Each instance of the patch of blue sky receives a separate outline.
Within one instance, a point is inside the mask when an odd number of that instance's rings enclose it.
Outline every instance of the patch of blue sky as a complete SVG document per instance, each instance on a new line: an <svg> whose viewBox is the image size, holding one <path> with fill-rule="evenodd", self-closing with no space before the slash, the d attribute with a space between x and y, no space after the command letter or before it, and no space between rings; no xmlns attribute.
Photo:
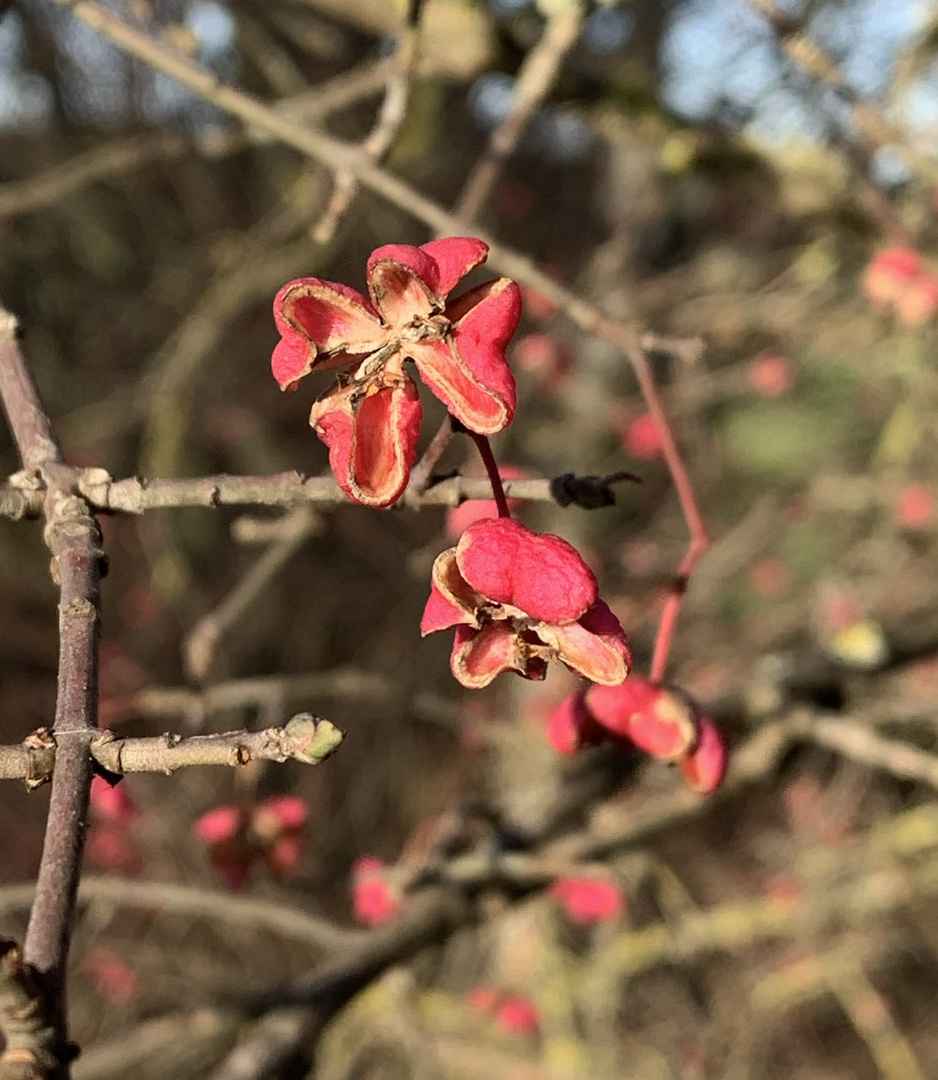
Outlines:
<svg viewBox="0 0 938 1080"><path fill-rule="evenodd" d="M932 64L930 68L913 83L905 95L902 105L910 129L930 138L933 150L938 150L938 85L938 64Z"/></svg>
<svg viewBox="0 0 938 1080"><path fill-rule="evenodd" d="M67 89L63 96L63 107L70 118L80 123L103 125L118 122L126 117L129 105L127 87L129 64L122 52L112 45L88 25L75 19L70 19L59 26L58 40L62 62L72 67L66 82Z"/></svg>
<svg viewBox="0 0 938 1080"><path fill-rule="evenodd" d="M23 70L22 55L25 42L21 18L15 11L9 10L0 20L0 130L17 131L30 131L42 126L53 111L53 93L46 80L38 74Z"/></svg>
<svg viewBox="0 0 938 1080"><path fill-rule="evenodd" d="M924 8L920 0L858 0L846 10L835 5L820 8L808 24L808 34L820 46L834 55L848 85L861 96L878 97L888 91L896 57L901 50L908 47L922 29Z"/></svg>
<svg viewBox="0 0 938 1080"><path fill-rule="evenodd" d="M232 15L224 5L213 0L199 0L188 8L185 18L185 25L192 31L198 42L200 51L207 59L229 52L234 48L236 39L236 27Z"/></svg>
<svg viewBox="0 0 938 1080"><path fill-rule="evenodd" d="M662 99L667 106L688 120L701 121L713 115L726 104L748 115L747 134L770 145L781 145L793 139L821 140L832 125L849 133L853 126L848 106L835 94L786 68L768 23L744 0L695 0L676 9L662 43L663 68ZM859 0L849 5L832 4L820 7L809 23L809 36L836 58L849 86L862 96L878 97L888 91L897 55L921 34L928 12L934 12L935 0ZM930 79L917 96L908 95L895 122L923 128L938 115L938 85ZM795 15L801 6L792 0L786 7ZM892 171L887 154L883 162L886 173Z"/></svg>

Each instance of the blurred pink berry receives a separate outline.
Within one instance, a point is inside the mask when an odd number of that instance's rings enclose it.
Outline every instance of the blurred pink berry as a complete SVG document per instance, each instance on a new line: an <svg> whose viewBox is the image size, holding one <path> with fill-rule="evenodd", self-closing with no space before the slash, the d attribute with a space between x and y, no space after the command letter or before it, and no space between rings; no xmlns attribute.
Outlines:
<svg viewBox="0 0 938 1080"><path fill-rule="evenodd" d="M296 796L276 796L259 803L251 814L251 826L256 835L261 837L276 836L286 831L297 831L305 825L308 815L308 807L305 800Z"/></svg>
<svg viewBox="0 0 938 1080"><path fill-rule="evenodd" d="M787 566L782 560L772 557L766 557L755 562L750 570L749 577L750 584L754 591L767 598L779 597L791 587L791 574Z"/></svg>
<svg viewBox="0 0 938 1080"><path fill-rule="evenodd" d="M914 327L923 326L933 318L938 310L938 279L929 274L923 274L909 282L895 302L895 308L898 318L907 325Z"/></svg>
<svg viewBox="0 0 938 1080"><path fill-rule="evenodd" d="M290 833L277 838L263 854L264 862L272 876L278 880L290 876L296 869L301 857L303 844L303 838L297 833Z"/></svg>
<svg viewBox="0 0 938 1080"><path fill-rule="evenodd" d="M131 875L138 874L142 867L142 861L136 844L129 836L124 824L119 822L100 822L91 824L86 838L84 857L88 865L98 870L111 873Z"/></svg>
<svg viewBox="0 0 938 1080"><path fill-rule="evenodd" d="M861 289L864 295L875 304L882 306L889 306L897 302L911 280L918 276L921 271L921 255L913 249L905 247L895 247L882 250L873 256L865 270L861 282Z"/></svg>
<svg viewBox="0 0 938 1080"><path fill-rule="evenodd" d="M495 1022L502 1030L514 1034L524 1034L536 1032L539 1027L539 1014L537 1008L528 998L520 997L507 997L497 1010L495 1017Z"/></svg>
<svg viewBox="0 0 938 1080"><path fill-rule="evenodd" d="M617 885L608 880L593 878L567 877L559 880L550 888L550 895L560 903L571 922L580 925L588 925L617 920L621 917L624 909L624 901L622 893Z"/></svg>
<svg viewBox="0 0 938 1080"><path fill-rule="evenodd" d="M895 513L901 525L905 528L911 530L921 530L926 528L935 521L936 509L936 501L934 493L930 487L924 484L911 484L904 488L896 500L895 505Z"/></svg>
<svg viewBox="0 0 938 1080"><path fill-rule="evenodd" d="M634 420L626 426L621 435L621 440L623 448L628 455L634 458L645 460L651 460L660 454L662 447L661 429L655 417L651 413L646 413Z"/></svg>
<svg viewBox="0 0 938 1080"><path fill-rule="evenodd" d="M804 886L795 876L784 874L779 874L771 877L766 883L764 892L767 898L784 903L790 903L800 901L804 896Z"/></svg>
<svg viewBox="0 0 938 1080"><path fill-rule="evenodd" d="M533 287L524 285L521 290L526 314L533 319L546 320L558 311L556 304L542 292ZM546 275L557 281L562 281L562 272L556 265L549 263L542 263L537 268Z"/></svg>
<svg viewBox="0 0 938 1080"><path fill-rule="evenodd" d="M231 839L236 835L241 828L245 818L245 813L240 807L233 805L222 805L206 812L197 820L193 827L194 834L201 840L210 845L219 844Z"/></svg>
<svg viewBox="0 0 938 1080"><path fill-rule="evenodd" d="M551 746L561 754L574 754L584 746L598 744L607 737L607 732L595 719L586 707L584 697L586 691L578 691L565 698L550 714L547 724L547 739Z"/></svg>
<svg viewBox="0 0 938 1080"><path fill-rule="evenodd" d="M117 954L106 948L97 948L90 951L84 958L80 967L92 983L97 993L111 1004L118 1005L125 1005L136 997L138 990L138 975Z"/></svg>
<svg viewBox="0 0 938 1080"><path fill-rule="evenodd" d="M208 846L209 861L231 889L237 890L246 886L255 863L261 862L274 878L281 879L295 870L302 852L302 833L309 811L304 800L294 796L274 796L254 806L221 805L203 814L192 827L195 835Z"/></svg>
<svg viewBox="0 0 938 1080"><path fill-rule="evenodd" d="M673 761L687 753L697 740L697 731L693 706L684 697L642 676L632 676L620 685L613 687L592 686L586 694L586 706L597 721L615 735L628 739L640 749L662 760Z"/></svg>
<svg viewBox="0 0 938 1080"><path fill-rule="evenodd" d="M90 866L102 871L132 875L140 871L142 863L137 842L132 830L140 814L128 791L125 780L113 786L103 777L94 775L91 786L89 808L90 823L85 846L85 859Z"/></svg>
<svg viewBox="0 0 938 1080"><path fill-rule="evenodd" d="M517 366L538 377L548 391L557 392L563 386L572 366L572 356L569 350L558 342L552 335L544 333L535 333L527 335L518 341L513 354Z"/></svg>
<svg viewBox="0 0 938 1080"><path fill-rule="evenodd" d="M465 998L466 1005L472 1012L482 1015L490 1015L494 1013L502 998L502 992L493 986L481 985L468 992Z"/></svg>
<svg viewBox="0 0 938 1080"><path fill-rule="evenodd" d="M128 791L126 780L113 785L101 776L95 775L92 780L90 795L90 805L91 813L94 818L102 821L121 822L128 823L135 820L138 815L137 807Z"/></svg>
<svg viewBox="0 0 938 1080"><path fill-rule="evenodd" d="M794 379L790 361L781 355L765 352L758 355L749 363L748 374L750 384L757 393L765 397L777 397L786 393L791 389Z"/></svg>
<svg viewBox="0 0 938 1080"><path fill-rule="evenodd" d="M725 775L727 764L727 749L721 733L712 720L706 717L698 717L698 739L696 745L691 752L681 759L679 764L686 783L695 792L706 795L712 794L721 784Z"/></svg>
<svg viewBox="0 0 938 1080"><path fill-rule="evenodd" d="M308 807L305 800L296 796L285 795L272 797L259 803L251 812L248 827L248 841L274 878L281 879L293 873L300 860L303 844L303 832L308 816Z"/></svg>
<svg viewBox="0 0 938 1080"><path fill-rule="evenodd" d="M387 867L383 860L373 857L362 857L352 866L352 895L354 916L359 922L371 928L388 922L395 917L400 908L399 899L384 875Z"/></svg>

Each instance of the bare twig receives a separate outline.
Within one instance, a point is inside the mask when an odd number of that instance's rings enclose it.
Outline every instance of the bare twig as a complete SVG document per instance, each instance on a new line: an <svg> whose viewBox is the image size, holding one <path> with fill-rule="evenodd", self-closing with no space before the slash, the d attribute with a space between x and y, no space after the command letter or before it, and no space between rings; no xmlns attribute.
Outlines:
<svg viewBox="0 0 938 1080"><path fill-rule="evenodd" d="M124 1080L128 1076L152 1074L154 1062L159 1062L160 1076L187 1077L196 1075L219 1057L231 1043L243 1025L243 1017L234 1011L204 1007L145 1020L83 1050L73 1069L75 1080Z"/></svg>
<svg viewBox="0 0 938 1080"><path fill-rule="evenodd" d="M210 670L219 642L239 621L268 585L315 532L320 522L310 507L299 507L291 512L278 537L260 556L234 588L217 607L198 622L185 641L183 649L187 670L196 681L203 681Z"/></svg>
<svg viewBox="0 0 938 1080"><path fill-rule="evenodd" d="M925 1074L913 1050L893 1017L883 996L870 980L855 952L845 951L825 967L824 977L830 988L839 1000L851 1023L866 1044L884 1080L926 1080Z"/></svg>
<svg viewBox="0 0 938 1080"><path fill-rule="evenodd" d="M399 699L402 691L393 679L369 671L339 668L330 671L288 676L282 675L232 680L196 690L182 687L150 688L124 698L110 699L107 703L108 723L114 723L135 717L161 721L181 721L190 730L201 729L212 715L238 710L254 710L260 715L269 715L276 709L311 700L336 699L374 706L386 705ZM422 692L414 696L407 694L407 704L417 716L458 728L462 714L458 703L428 692Z"/></svg>
<svg viewBox="0 0 938 1080"><path fill-rule="evenodd" d="M938 757L902 741L886 739L869 730L859 722L846 717L811 715L804 724L801 732L811 741L834 751L851 760L889 773L898 779L919 781L938 789Z"/></svg>
<svg viewBox="0 0 938 1080"><path fill-rule="evenodd" d="M453 437L452 417L448 413L420 459L412 469L410 478L404 498L407 505L411 505L413 500L422 496L430 484L435 466L445 451Z"/></svg>
<svg viewBox="0 0 938 1080"><path fill-rule="evenodd" d="M161 772L169 774L182 767L214 765L238 767L256 760L284 761L296 760L306 764L317 764L336 750L342 739L342 733L328 720L303 713L293 717L284 728L269 728L259 732L238 731L186 737L169 733L156 737L125 738L108 731L93 730L72 734L71 743L84 743L87 754L106 772L117 775L134 772ZM24 779L31 789L54 778L61 747L54 733L41 728L19 746L0 746L0 779Z"/></svg>
<svg viewBox="0 0 938 1080"><path fill-rule="evenodd" d="M265 476L243 476L219 475L194 478L154 479L131 477L115 481L102 468L84 469L79 476L79 490L95 512L140 514L150 510L186 507L252 506L287 507L305 503L322 507L347 504L348 500L332 476L307 477L295 471ZM421 493L408 494L405 505L416 507L453 507L468 499L487 499L491 497L491 487L487 479L479 477L452 476L433 484ZM44 489L41 479L16 473L0 491L0 513L7 506L13 518L34 517L41 513ZM552 492L552 480L537 478L503 480L507 497L533 502L557 501Z"/></svg>

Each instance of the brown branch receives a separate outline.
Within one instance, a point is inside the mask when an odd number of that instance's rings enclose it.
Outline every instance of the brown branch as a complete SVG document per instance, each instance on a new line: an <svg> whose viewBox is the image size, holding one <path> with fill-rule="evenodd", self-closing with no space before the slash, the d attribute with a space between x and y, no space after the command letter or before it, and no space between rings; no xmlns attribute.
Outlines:
<svg viewBox="0 0 938 1080"><path fill-rule="evenodd" d="M293 760L306 764L316 764L333 754L344 736L329 720L306 713L295 715L284 727L268 728L259 732L238 731L186 737L170 733L155 737L124 738L106 730L92 730L70 733L69 744L79 743L101 769L115 775L137 772L160 772L169 774L182 767L215 765L237 767L258 759L281 762ZM19 746L0 746L0 779L24 779L31 790L54 778L62 750L59 738L47 729L38 729Z"/></svg>
<svg viewBox="0 0 938 1080"><path fill-rule="evenodd" d="M43 410L34 384L27 370L16 340L18 331L17 319L11 314L0 307L0 395L24 468L28 471L35 471L48 464L61 461L61 453L50 424Z"/></svg>
<svg viewBox="0 0 938 1080"><path fill-rule="evenodd" d="M31 911L23 949L24 960L37 972L60 1037L59 1060L63 1078L68 1075L64 980L84 838L84 823L93 766L87 748L87 734L96 728L98 638L99 628L99 583L103 562L98 527L76 485L79 471L64 465L53 433L15 339L15 319L0 308L0 393L25 470L34 470L46 486L44 539L52 554L52 576L59 586L59 657L54 732L59 748L33 907Z"/></svg>

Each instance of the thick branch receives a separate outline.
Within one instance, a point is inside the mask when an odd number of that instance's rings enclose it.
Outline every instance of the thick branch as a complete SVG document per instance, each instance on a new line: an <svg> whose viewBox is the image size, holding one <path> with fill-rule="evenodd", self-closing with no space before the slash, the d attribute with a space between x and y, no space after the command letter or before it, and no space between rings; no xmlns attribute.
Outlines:
<svg viewBox="0 0 938 1080"><path fill-rule="evenodd" d="M52 576L60 587L59 606L60 643L54 731L59 747L36 891L23 949L24 960L36 971L60 1036L58 1056L60 1076L68 1075L64 993L64 977L83 847L85 818L92 773L86 735L97 727L97 647L99 627L99 581L103 564L98 527L77 487L78 470L62 465L60 451L15 338L15 319L0 308L0 393L24 467L40 476L46 488L44 537L52 555Z"/></svg>

